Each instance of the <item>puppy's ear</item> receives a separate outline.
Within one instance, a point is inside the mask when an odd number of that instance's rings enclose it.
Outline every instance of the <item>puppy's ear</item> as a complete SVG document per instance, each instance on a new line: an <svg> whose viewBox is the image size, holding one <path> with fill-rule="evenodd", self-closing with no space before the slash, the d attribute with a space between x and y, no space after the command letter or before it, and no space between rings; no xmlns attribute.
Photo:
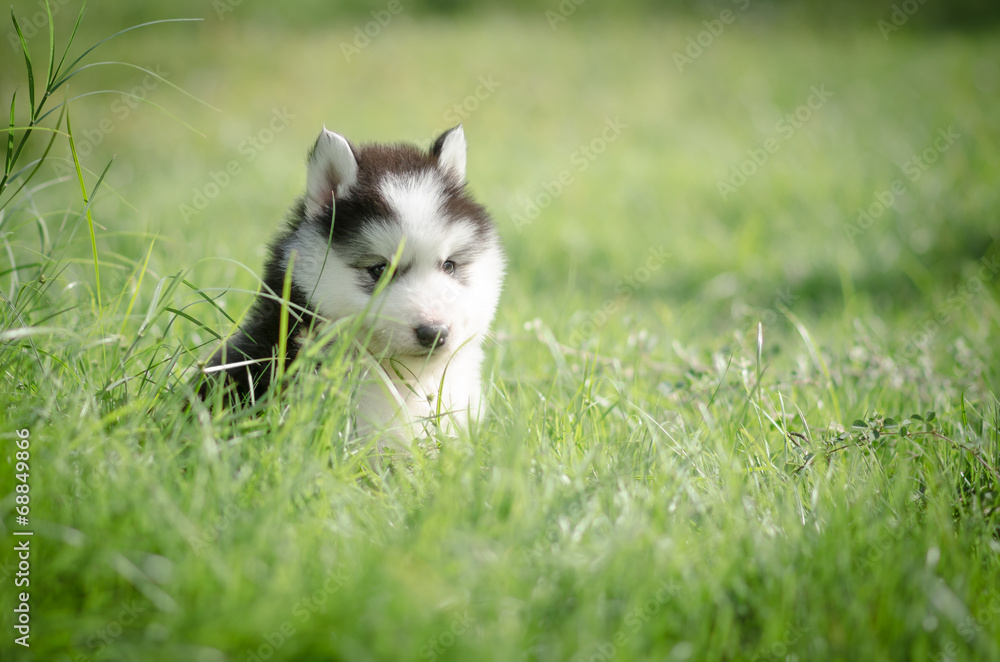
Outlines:
<svg viewBox="0 0 1000 662"><path fill-rule="evenodd" d="M311 216L319 214L326 206L334 204L336 199L343 196L357 181L358 173L357 159L351 146L343 136L328 130L324 127L309 155L307 175L306 212Z"/></svg>
<svg viewBox="0 0 1000 662"><path fill-rule="evenodd" d="M435 142L431 150L431 155L437 158L439 167L454 178L460 184L465 183L466 159L466 152L467 146L462 125L461 124L443 133Z"/></svg>

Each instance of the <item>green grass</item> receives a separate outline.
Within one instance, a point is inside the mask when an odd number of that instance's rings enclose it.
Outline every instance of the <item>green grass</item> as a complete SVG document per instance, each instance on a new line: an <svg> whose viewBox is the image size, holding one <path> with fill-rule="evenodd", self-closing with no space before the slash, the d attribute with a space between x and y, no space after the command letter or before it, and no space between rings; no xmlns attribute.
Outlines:
<svg viewBox="0 0 1000 662"><path fill-rule="evenodd" d="M439 20L402 14L349 63L340 51L359 19L295 28L207 11L205 22L150 26L103 44L85 62L124 61L157 73L203 102L128 66L96 66L71 79L68 95L123 89L152 103L112 94L76 98L69 107L92 226L65 134L35 133L20 162L31 163L56 134L50 156L22 193L0 192L0 289L3 293L0 498L4 514L0 649L5 660L400 660L882 660L995 659L1000 653L1000 355L1000 278L982 265L996 264L1000 182L1000 42L995 35L898 31L885 40L870 22L829 33L771 22L750 10L680 73L672 56L703 28L698 18L615 21L588 19L585 6L553 32L540 13ZM467 435L389 464L347 432L351 404L339 385L347 365L333 357L315 373L293 371L285 395L248 413L206 408L192 398L188 377L251 302L268 237L304 184L304 154L323 124L355 140L424 140L450 125L455 104L475 93L481 77L499 84L465 117L471 187L496 216L511 263L486 372L491 415ZM31 649L14 646L16 443L15 429L30 429ZM25 64L3 34L0 100L18 92L17 127L28 122ZM722 199L717 182L772 137L779 147L746 183ZM905 192L853 242L844 228L898 179ZM961 135L912 181L905 166L950 126ZM823 85L834 94L789 136L777 124ZM627 126L585 167L573 154L618 117ZM574 179L523 228L514 221L565 169ZM39 99L48 55L45 31L30 40ZM71 51L75 55L110 33L88 16ZM65 6L55 18L57 44L64 44L76 13ZM205 187L236 163L217 196ZM202 212L185 211L200 192L210 199ZM243 143L273 122L272 140Z"/></svg>

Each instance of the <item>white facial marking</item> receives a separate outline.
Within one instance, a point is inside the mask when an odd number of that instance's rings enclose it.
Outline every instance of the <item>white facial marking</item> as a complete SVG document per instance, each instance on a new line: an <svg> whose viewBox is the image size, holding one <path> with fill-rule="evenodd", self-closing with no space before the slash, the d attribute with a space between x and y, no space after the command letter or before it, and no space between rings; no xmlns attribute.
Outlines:
<svg viewBox="0 0 1000 662"><path fill-rule="evenodd" d="M390 261L403 242L397 277L373 300L364 287L367 272L346 263L332 250L325 254L325 240L314 227L304 225L288 245L287 251L296 250L295 282L320 314L330 320L365 313L367 330L373 331L369 349L390 356L408 356L428 361L428 349L420 345L415 333L415 328L425 325L448 327L448 340L430 357L447 356L468 340L476 346L488 331L496 305L503 273L503 261L498 249L482 245L473 223L444 217L445 185L439 173L430 171L418 174L386 176L379 185L379 191L391 210L392 218L365 226L362 235L366 253ZM442 262L471 249L477 251L474 259L459 260L454 274L445 273Z"/></svg>

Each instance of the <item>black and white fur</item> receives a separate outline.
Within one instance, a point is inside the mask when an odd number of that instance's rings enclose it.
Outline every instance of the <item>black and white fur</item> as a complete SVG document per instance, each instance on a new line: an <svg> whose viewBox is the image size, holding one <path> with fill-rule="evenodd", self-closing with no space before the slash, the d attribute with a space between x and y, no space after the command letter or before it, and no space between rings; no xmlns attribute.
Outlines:
<svg viewBox="0 0 1000 662"><path fill-rule="evenodd" d="M357 339L364 342L371 369L358 394L355 422L362 431L391 429L405 437L417 436L439 410L459 426L480 413L482 342L489 332L501 290L505 261L494 224L486 210L472 199L465 186L466 140L461 124L441 135L427 152L409 144L352 146L343 136L323 129L309 155L306 192L293 209L289 225L273 240L264 272L264 288L241 328L210 357L205 373L222 372L242 401L260 398L271 382L280 335L281 295L290 258L293 253L286 363L297 358L302 331L349 317L364 316ZM402 252L390 282L375 296L380 279L390 277L390 264L402 243Z"/></svg>

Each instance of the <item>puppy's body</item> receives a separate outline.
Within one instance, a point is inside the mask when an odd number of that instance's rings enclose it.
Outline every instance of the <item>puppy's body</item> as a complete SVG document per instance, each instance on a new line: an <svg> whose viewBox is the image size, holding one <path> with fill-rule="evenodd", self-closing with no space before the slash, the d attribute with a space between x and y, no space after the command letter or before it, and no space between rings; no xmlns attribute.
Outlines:
<svg viewBox="0 0 1000 662"><path fill-rule="evenodd" d="M292 267L286 363L296 359L302 331L347 318L361 319L356 336L371 359L357 399L357 425L363 430L393 428L410 437L440 411L459 424L479 414L482 341L488 333L501 288L505 261L490 215L465 190L466 143L461 125L443 134L427 153L407 144L352 146L341 136L324 129L310 155L306 193L293 210L290 225L273 241L265 269L263 290L241 329L214 353L205 372L223 372L243 400L260 397L269 386L280 339L281 294L290 262Z"/></svg>

